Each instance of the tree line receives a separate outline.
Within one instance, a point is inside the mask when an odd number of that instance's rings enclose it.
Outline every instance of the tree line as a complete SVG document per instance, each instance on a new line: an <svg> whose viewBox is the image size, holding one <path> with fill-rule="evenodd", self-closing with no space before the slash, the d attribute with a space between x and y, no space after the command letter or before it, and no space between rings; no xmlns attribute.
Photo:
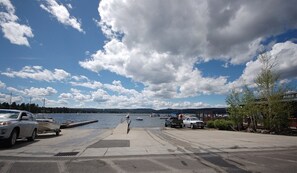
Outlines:
<svg viewBox="0 0 297 173"><path fill-rule="evenodd" d="M29 111L33 113L145 113L149 114L153 113L164 114L178 113L191 114L198 114L202 113L211 114L226 114L226 109L224 108L211 108L191 109L166 109L156 110L148 108L123 109L111 108L107 109L93 108L78 108L56 107L41 107L37 104L33 104L25 103L18 104L14 102L10 104L6 102L2 102L4 103L0 103L0 109L11 109L24 110Z"/></svg>

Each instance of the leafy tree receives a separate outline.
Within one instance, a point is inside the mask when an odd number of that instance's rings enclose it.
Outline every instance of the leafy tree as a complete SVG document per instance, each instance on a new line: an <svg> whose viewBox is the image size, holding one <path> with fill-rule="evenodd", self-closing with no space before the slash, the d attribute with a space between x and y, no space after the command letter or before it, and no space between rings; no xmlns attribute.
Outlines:
<svg viewBox="0 0 297 173"><path fill-rule="evenodd" d="M228 106L227 111L229 113L229 117L231 121L233 121L236 126L237 130L241 130L243 126L242 127L243 121L242 103L242 99L239 93L234 90L232 90L231 94L227 96L226 101Z"/></svg>
<svg viewBox="0 0 297 173"><path fill-rule="evenodd" d="M252 90L246 86L243 93L241 94L233 90L226 100L228 106L227 110L229 114L231 120L237 125L237 129L240 130L242 126L243 118L247 118L250 119L250 123L248 123L252 125L253 130L256 130L258 121L262 120L265 128L271 131L279 132L287 128L288 128L289 120L288 118L291 111L290 103L283 101L283 97L288 90L286 86L281 85L279 82L279 75L273 71L277 63L265 54L259 56L262 67L261 72L257 76L255 80L256 87L255 90ZM258 91L257 99L253 92L254 91Z"/></svg>
<svg viewBox="0 0 297 173"><path fill-rule="evenodd" d="M276 64L272 59L265 54L261 54L260 57L260 61L262 64L262 68L260 73L257 77L255 81L259 93L260 101L260 108L264 123L264 127L269 130L278 132L288 127L288 115L290 111L288 103L282 101L283 97L287 90L287 88L279 84L279 75L273 71Z"/></svg>
<svg viewBox="0 0 297 173"><path fill-rule="evenodd" d="M251 124L253 130L256 131L257 127L258 119L259 121L258 112L258 106L256 104L255 100L256 100L252 90L251 90L246 86L243 93L242 100L243 108L242 106L242 111L245 117L249 120L248 123L249 128Z"/></svg>

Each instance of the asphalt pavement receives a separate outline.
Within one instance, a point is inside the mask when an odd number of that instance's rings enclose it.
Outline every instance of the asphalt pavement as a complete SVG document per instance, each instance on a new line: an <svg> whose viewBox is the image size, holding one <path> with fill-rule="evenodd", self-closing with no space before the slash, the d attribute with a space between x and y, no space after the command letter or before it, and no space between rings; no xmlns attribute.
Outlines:
<svg viewBox="0 0 297 173"><path fill-rule="evenodd" d="M297 137L247 133L243 132L217 131L219 130L172 128L132 128L127 134L127 123L123 122L114 129L63 129L60 136L53 134L39 135L35 142L28 142L25 140L19 140L15 146L11 148L6 148L0 145L0 173L11 173L20 172L24 173L55 172L67 173L86 172L232 172L296 172L297 168Z"/></svg>

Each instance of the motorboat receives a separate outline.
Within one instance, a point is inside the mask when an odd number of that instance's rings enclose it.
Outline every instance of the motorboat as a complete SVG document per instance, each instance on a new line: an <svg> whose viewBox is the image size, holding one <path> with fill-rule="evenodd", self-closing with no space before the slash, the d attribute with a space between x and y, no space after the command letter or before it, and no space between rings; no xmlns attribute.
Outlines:
<svg viewBox="0 0 297 173"><path fill-rule="evenodd" d="M136 120L139 121L143 121L143 118L139 117L137 117Z"/></svg>
<svg viewBox="0 0 297 173"><path fill-rule="evenodd" d="M60 133L61 132L60 127L60 123L59 123L52 118L39 118L35 120L38 122L38 132L39 134L44 133L53 132L58 136Z"/></svg>

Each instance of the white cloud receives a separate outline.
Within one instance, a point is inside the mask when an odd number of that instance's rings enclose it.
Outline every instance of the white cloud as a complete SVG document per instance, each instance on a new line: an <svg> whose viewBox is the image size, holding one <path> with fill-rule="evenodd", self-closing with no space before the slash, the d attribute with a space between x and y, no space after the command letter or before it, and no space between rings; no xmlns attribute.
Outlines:
<svg viewBox="0 0 297 173"><path fill-rule="evenodd" d="M152 51L148 52L146 51L142 52L138 49L134 48L130 50L121 42L115 39L113 39L104 46L104 51L99 50L96 54L93 54L91 59L80 62L81 66L96 72L103 70L109 70L115 73L131 78L135 81L143 83L146 87L145 89L146 94L153 96L165 98L183 97L194 96L199 94L221 93L227 89L223 89L223 85L227 82L226 77L208 78L204 78L200 71L197 69L193 69L193 65L195 61L195 58L189 59L191 58L184 59L180 56L175 56L165 53L161 54Z"/></svg>
<svg viewBox="0 0 297 173"><path fill-rule="evenodd" d="M111 96L104 90L102 89L98 89L98 90L92 93L92 97L93 101L101 103L99 102L105 102L109 100L110 100ZM119 101L121 100L117 100L117 102Z"/></svg>
<svg viewBox="0 0 297 173"><path fill-rule="evenodd" d="M4 37L8 39L12 44L30 46L28 39L34 37L32 30L29 26L23 24L19 24L18 22L19 18L15 15L15 9L10 0L0 0L0 26L4 35Z"/></svg>
<svg viewBox="0 0 297 173"><path fill-rule="evenodd" d="M51 87L43 88L38 88L32 87L28 89L20 89L12 87L7 87L7 90L12 93L19 95L25 96L36 97L40 97L49 96L53 95L57 93L57 89L56 91L55 89Z"/></svg>
<svg viewBox="0 0 297 173"><path fill-rule="evenodd" d="M297 60L296 62L297 54L297 44L290 42L292 41L287 41L287 42L275 44L270 51L266 52L266 54L270 59L270 61L275 63L276 64L274 68L273 67L274 72L275 72L280 75L280 79L282 83L287 82L291 79L293 78L297 79ZM245 68L243 73L239 79L233 82L238 84L236 87L240 87L244 85L244 84L249 85L255 86L254 82L258 74L260 73L262 65L258 57L255 61L250 61L246 63L246 68Z"/></svg>
<svg viewBox="0 0 297 173"><path fill-rule="evenodd" d="M43 103L43 99L46 99L47 102L52 102L52 103L56 102L54 100L50 100L44 97L56 95L55 94L57 93L57 90L51 87L41 88L37 88L33 87L26 89L21 89L12 87L8 87L6 88L11 94L12 92L12 98L11 95L3 94L2 96L0 93L0 102L9 102L11 98L12 102L15 102L20 103L29 102L29 96L32 100L31 99L31 103L37 103L35 102ZM57 104L54 106L62 106L58 104ZM49 105L50 104L46 105L49 106Z"/></svg>
<svg viewBox="0 0 297 173"><path fill-rule="evenodd" d="M71 26L73 28L79 31L84 33L84 31L81 27L81 22L76 18L72 16L70 16L70 14L66 7L62 4L60 4L55 0L46 0L46 2L40 5L40 7L51 14L61 23L65 25ZM67 4L68 8L71 9L73 9L72 8L71 4Z"/></svg>
<svg viewBox="0 0 297 173"><path fill-rule="evenodd" d="M276 71L282 76L280 76L282 79L287 78L297 78L297 44L290 42L292 41L288 41L283 43L278 43L273 46L271 51L269 52L270 56L275 58L278 65L276 67Z"/></svg>
<svg viewBox="0 0 297 173"><path fill-rule="evenodd" d="M69 83L72 84L74 86L80 86L93 89L97 89L102 87L102 83L95 81L81 82L76 82L73 81Z"/></svg>
<svg viewBox="0 0 297 173"><path fill-rule="evenodd" d="M22 90L12 87L7 87L6 89L11 93L22 94L20 95L25 95L25 92Z"/></svg>
<svg viewBox="0 0 297 173"><path fill-rule="evenodd" d="M71 93L63 93L61 94L60 94L59 98L64 99L72 99L73 97Z"/></svg>
<svg viewBox="0 0 297 173"><path fill-rule="evenodd" d="M142 94L146 96L165 98L181 98L206 94L223 94L228 92L231 87L242 85L236 82L228 83L227 76L204 76L203 72L195 67L197 61L201 62L216 59L222 60L232 64L240 64L248 62L247 66L253 67L250 61L259 51L263 51L264 46L260 44L265 38L281 34L284 30L284 23L287 28L296 28L297 7L293 1L282 3L276 0L259 1L240 1L232 3L228 1L188 1L181 3L177 1L126 1L104 0L99 3L98 9L101 21L93 20L102 27L101 29L108 39L102 49L91 55L89 59L79 62L81 66L92 71L97 72L108 70L117 74L130 78L134 81L142 83L145 87ZM241 80L252 81L251 75L243 75ZM244 73L249 73L250 69L246 69Z"/></svg>
<svg viewBox="0 0 297 173"><path fill-rule="evenodd" d="M181 55L185 58L190 57L197 56L206 60L214 58L218 59L229 60L233 63L241 63L250 60L259 49L261 50L261 40L272 35L276 35L284 32L284 23L287 28L296 27L297 21L293 19L297 16L297 8L294 1L289 1L282 3L277 0L255 1L240 1L236 2L222 1L189 1L181 3L177 0L159 1L136 1L138 2L124 1L107 0L101 1L98 9L100 14L101 19L100 23L104 31L108 38L112 38L118 34L122 36L122 42L130 49L134 47L144 50L152 50L161 53L169 53L175 55Z"/></svg>
<svg viewBox="0 0 297 173"><path fill-rule="evenodd" d="M73 79L76 81L89 81L88 77L84 76L85 75L81 75L79 76L72 76L72 80Z"/></svg>
<svg viewBox="0 0 297 173"><path fill-rule="evenodd" d="M6 84L1 81L0 82L0 89L7 87L6 86Z"/></svg>
<svg viewBox="0 0 297 173"><path fill-rule="evenodd" d="M43 88L38 88L32 87L28 89L26 89L23 91L27 94L26 95L34 97L35 95L35 97L44 96L49 96L53 95L57 93L57 89L56 91L55 89L51 87Z"/></svg>
<svg viewBox="0 0 297 173"><path fill-rule="evenodd" d="M79 86L88 88L93 89L98 89L102 87L104 85L100 82L96 81L92 81L87 77L83 75L79 75L81 76L71 76L73 77L71 78L75 80L73 81L68 82L73 86Z"/></svg>
<svg viewBox="0 0 297 173"><path fill-rule="evenodd" d="M42 81L52 82L53 81L59 81L64 80L70 77L71 75L67 72L61 69L54 69L54 71L47 70L40 66L25 66L19 71L14 71L10 69L7 69L7 72L3 72L0 74L5 75L5 76L15 78L13 77L27 78Z"/></svg>
<svg viewBox="0 0 297 173"><path fill-rule="evenodd" d="M112 85L110 84L104 84L104 87L109 90L113 91L120 94L120 95L135 96L139 95L141 94L137 91L133 89L127 89L122 86L121 81L113 81Z"/></svg>
<svg viewBox="0 0 297 173"><path fill-rule="evenodd" d="M74 100L78 101L82 101L87 102L85 101L90 101L91 97L90 95L81 93L81 91L76 89L71 88L71 92L73 93L71 93Z"/></svg>
<svg viewBox="0 0 297 173"><path fill-rule="evenodd" d="M25 99L21 96L19 96L7 94L0 93L0 103L7 102L5 103L10 103L10 102L12 103L14 102L19 103L20 103Z"/></svg>

